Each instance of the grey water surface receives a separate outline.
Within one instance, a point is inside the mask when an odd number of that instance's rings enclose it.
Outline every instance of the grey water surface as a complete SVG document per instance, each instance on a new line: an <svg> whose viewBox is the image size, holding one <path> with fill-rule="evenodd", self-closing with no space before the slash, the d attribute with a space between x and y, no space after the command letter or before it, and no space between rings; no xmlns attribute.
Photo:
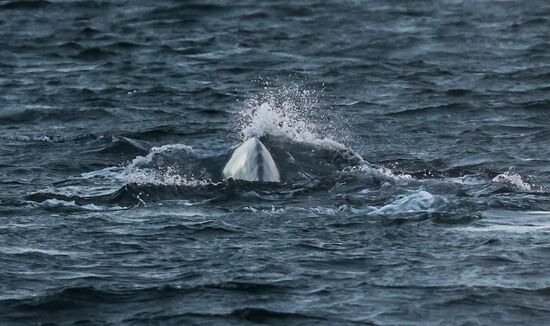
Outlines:
<svg viewBox="0 0 550 326"><path fill-rule="evenodd" d="M260 323L287 325L387 325L408 324L451 325L548 325L550 314L550 1L519 1L250 1L100 0L90 1L2 0L0 4L0 325L236 325ZM235 145L252 136L261 138L280 170L282 183L224 181L221 172Z"/></svg>

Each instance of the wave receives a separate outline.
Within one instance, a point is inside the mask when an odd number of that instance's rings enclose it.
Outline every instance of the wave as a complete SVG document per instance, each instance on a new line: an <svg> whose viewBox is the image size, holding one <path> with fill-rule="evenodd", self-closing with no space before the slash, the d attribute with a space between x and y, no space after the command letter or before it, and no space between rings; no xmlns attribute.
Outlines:
<svg viewBox="0 0 550 326"><path fill-rule="evenodd" d="M179 235L184 234L191 234L195 236L199 235L206 236L221 236L234 235L242 233L238 227L225 223L221 221L216 221L208 220L206 221L196 222L192 223L169 225L165 226L160 229L156 231L163 236L167 234L175 234Z"/></svg>
<svg viewBox="0 0 550 326"><path fill-rule="evenodd" d="M53 291L49 294L30 298L10 299L0 301L1 320L35 320L39 315L44 322L56 318L58 313L63 313L63 318L65 322L69 321L88 322L92 323L101 321L101 315L92 316L88 314L80 315L79 312L86 310L92 305L110 305L112 312L121 309L119 313L124 313L124 322L135 323L142 321L154 321L165 322L170 319L181 320L194 317L221 318L225 319L232 318L243 321L256 322L304 322L325 320L325 318L297 312L276 310L264 307L241 306L230 309L226 312L211 311L202 309L193 309L194 311L180 307L169 314L158 312L149 305L142 303L154 300L158 302L162 300L166 306L171 304L165 300L182 298L187 295L198 294L206 295L215 291L257 293L282 292L286 289L277 285L242 282L226 282L213 284L183 285L170 285L125 289L98 288L93 286L75 286ZM134 306L132 314L128 314L127 308L129 304ZM149 316L142 320L144 312Z"/></svg>
<svg viewBox="0 0 550 326"><path fill-rule="evenodd" d="M0 9L24 10L40 9L51 5L53 4L49 1L43 0L19 0L15 1L9 1L1 5L0 4Z"/></svg>
<svg viewBox="0 0 550 326"><path fill-rule="evenodd" d="M229 317L236 317L240 319L256 323L266 323L275 322L294 323L299 322L326 321L326 318L304 314L291 312L285 312L261 308L246 307L233 310L229 314L215 315L212 316Z"/></svg>
<svg viewBox="0 0 550 326"><path fill-rule="evenodd" d="M392 116L414 115L419 114L432 114L436 113L443 114L447 114L452 112L471 111L475 110L475 107L470 104L466 103L449 103L451 104L446 104L434 106L430 106L414 108L410 108L392 112L387 113L387 115Z"/></svg>
<svg viewBox="0 0 550 326"><path fill-rule="evenodd" d="M35 123L42 121L55 121L68 122L83 119L96 119L113 118L123 113L107 108L64 108L41 105L27 105L19 107L13 107L5 108L0 115L0 124L26 123L31 122Z"/></svg>
<svg viewBox="0 0 550 326"><path fill-rule="evenodd" d="M100 30L90 27L85 27L81 29L80 32L82 34L85 36L89 37L95 35L100 34L101 32Z"/></svg>
<svg viewBox="0 0 550 326"><path fill-rule="evenodd" d="M526 110L538 111L543 112L547 112L548 108L550 105L550 100L542 99L544 100L535 100L521 103L517 103L520 107Z"/></svg>
<svg viewBox="0 0 550 326"><path fill-rule="evenodd" d="M188 3L190 4L163 7L158 9L155 9L148 14L153 17L158 19L162 18L166 16L173 17L179 13L185 16L194 14L207 13L215 13L229 9L225 6L216 4L202 3Z"/></svg>
<svg viewBox="0 0 550 326"><path fill-rule="evenodd" d="M454 97L460 97L472 94L472 90L468 89L458 88L454 89L450 89L445 92L446 95Z"/></svg>
<svg viewBox="0 0 550 326"><path fill-rule="evenodd" d="M48 257L51 256L72 256L76 253L56 250L50 249L30 248L22 247L0 247L0 254L5 255L28 256Z"/></svg>
<svg viewBox="0 0 550 326"><path fill-rule="evenodd" d="M58 212L61 211L65 212L84 211L110 211L117 210L126 209L126 207L116 206L103 206L92 203L85 203L92 200L89 198L85 198L74 196L78 199L72 200L66 200L54 198L47 198L50 197L63 197L59 194L55 194L39 193L45 200L38 202L32 206L43 208L47 210L52 209ZM30 196L29 199L37 198L37 196Z"/></svg>
<svg viewBox="0 0 550 326"><path fill-rule="evenodd" d="M202 283L191 285L178 285L176 286L168 285L148 287L145 286L119 289L99 288L94 286L85 286L69 287L53 291L49 294L40 297L36 297L4 300L4 302L13 306L20 305L31 305L37 308L44 307L63 301L71 301L76 304L81 303L96 303L115 302L120 299L124 298L132 302L132 298L137 299L140 297L160 297L212 290L221 290L230 292L234 291L252 293L283 292L289 288L275 283L260 283L240 281L226 281L228 282L210 283Z"/></svg>
<svg viewBox="0 0 550 326"><path fill-rule="evenodd" d="M140 184L136 183L127 183L121 186L108 187L99 192L92 189L80 186L78 194L65 191L66 187L50 191L42 191L30 194L25 197L31 206L48 210L63 211L102 211L128 209L134 207L147 206L151 203L157 203L164 200L184 200L189 204L201 204L231 198L232 191L236 191L234 187L220 183L193 182L189 181L169 183L173 180L159 180L152 179ZM123 173L113 172L108 178L118 178L123 183L127 182Z"/></svg>
<svg viewBox="0 0 550 326"><path fill-rule="evenodd" d="M508 171L506 172L498 175L493 178L492 181L495 182L509 184L513 186L522 191L531 191L532 189L532 185L523 180L523 178L519 174L512 171Z"/></svg>
<svg viewBox="0 0 550 326"><path fill-rule="evenodd" d="M87 138L83 136L64 137L56 136L44 136L46 135L38 136L16 135L5 135L1 136L0 135L0 139L17 141L22 142L38 142L57 143L64 142L69 140L73 140Z"/></svg>
<svg viewBox="0 0 550 326"><path fill-rule="evenodd" d="M111 1L91 0L76 0L67 2L63 1L32 0L14 0L12 1L8 1L0 5L0 9L15 10L34 10L55 8L58 9L99 9L108 7L113 5Z"/></svg>
<svg viewBox="0 0 550 326"><path fill-rule="evenodd" d="M120 136L110 136L106 137L98 137L97 141L100 142L100 148L90 152L95 152L103 154L132 155L146 155L149 151L150 145L145 142L136 140L128 137Z"/></svg>
<svg viewBox="0 0 550 326"><path fill-rule="evenodd" d="M89 60L97 60L106 59L112 56L117 54L118 53L99 47L91 47L93 48L84 49L74 56L74 58L78 59Z"/></svg>

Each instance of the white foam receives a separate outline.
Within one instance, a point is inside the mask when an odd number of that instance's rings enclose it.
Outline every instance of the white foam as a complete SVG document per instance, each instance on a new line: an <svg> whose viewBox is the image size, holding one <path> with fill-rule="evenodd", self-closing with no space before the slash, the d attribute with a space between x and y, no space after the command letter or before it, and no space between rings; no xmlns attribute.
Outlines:
<svg viewBox="0 0 550 326"><path fill-rule="evenodd" d="M402 181L415 180L412 176L408 174L396 174L391 170L387 168L380 166L373 166L368 163L361 158L358 154L355 154L360 160L359 164L345 169L344 172L365 172L371 175L379 176L380 177L390 179L397 181Z"/></svg>
<svg viewBox="0 0 550 326"><path fill-rule="evenodd" d="M180 175L177 170L170 166L163 168L153 167L149 167L156 155L178 151L182 151L186 153L193 153L192 147L184 144L168 144L166 145L151 148L149 152L146 156L138 156L127 166L122 176L123 180L127 183L131 183L141 185L160 185L183 186L199 186L212 184L211 180L205 179L198 180L191 176L184 175Z"/></svg>
<svg viewBox="0 0 550 326"><path fill-rule="evenodd" d="M185 175L181 175L171 167L168 167L163 170L158 170L150 168L135 168L129 171L127 171L125 179L127 183L131 183L139 185L158 185L181 186L186 186L191 187L208 185L209 184L213 184L211 180L205 179L197 179Z"/></svg>
<svg viewBox="0 0 550 326"><path fill-rule="evenodd" d="M519 233L527 233L543 231L550 231L550 223L539 225L505 225L499 224L495 225L491 225L480 227L476 227L472 226L460 228L463 230L478 232L496 232Z"/></svg>
<svg viewBox="0 0 550 326"><path fill-rule="evenodd" d="M116 210L125 209L125 207L116 206L112 206L106 207L93 204L79 205L74 201L61 200L53 198L54 199L48 199L38 204L39 206L52 207L69 207L78 208L90 211L97 211Z"/></svg>
<svg viewBox="0 0 550 326"><path fill-rule="evenodd" d="M124 168L122 167L108 167L100 170L83 173L80 176L85 179L92 179L97 178L101 179L124 180Z"/></svg>
<svg viewBox="0 0 550 326"><path fill-rule="evenodd" d="M399 198L388 204L379 208L377 208L368 214L383 214L383 215L404 213L431 212L435 212L448 202L446 199L440 196L435 196L428 192L422 190L409 195Z"/></svg>
<svg viewBox="0 0 550 326"><path fill-rule="evenodd" d="M45 142L49 143L60 142L64 140L64 138L55 136L49 137L51 136L40 135L36 136L20 135L7 135L5 136L1 136L0 138L7 140L11 140L23 142Z"/></svg>
<svg viewBox="0 0 550 326"><path fill-rule="evenodd" d="M496 176L492 179L493 182L504 183L510 184L517 187L519 189L525 191L531 191L531 185L523 180L521 176L517 173L512 171L507 171L507 172L500 174Z"/></svg>
<svg viewBox="0 0 550 326"><path fill-rule="evenodd" d="M550 216L550 211L517 211L497 209L498 210L486 210L481 213L482 219L474 225L464 227L460 229L463 230L481 232L496 232L519 233L542 232L550 232L550 224L549 220Z"/></svg>
<svg viewBox="0 0 550 326"><path fill-rule="evenodd" d="M456 184L469 185L478 185L483 184L487 182L487 179L484 179L478 176L465 175L467 176L449 178L445 179L448 181Z"/></svg>
<svg viewBox="0 0 550 326"><path fill-rule="evenodd" d="M146 156L137 156L131 163L128 167L128 169L132 169L140 166L150 164L155 156L162 153L167 153L178 150L190 153L193 151L192 147L182 144L169 144L156 147L152 147L149 152Z"/></svg>

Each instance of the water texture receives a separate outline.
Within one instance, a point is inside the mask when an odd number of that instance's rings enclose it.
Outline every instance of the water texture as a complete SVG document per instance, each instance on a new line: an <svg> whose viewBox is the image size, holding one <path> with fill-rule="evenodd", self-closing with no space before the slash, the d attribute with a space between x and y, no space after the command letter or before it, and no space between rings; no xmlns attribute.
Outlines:
<svg viewBox="0 0 550 326"><path fill-rule="evenodd" d="M550 1L233 1L14 1L0 2L0 325L199 325L212 324L381 325L412 324L449 325L544 325L550 321ZM281 184L223 180L221 172L234 147L250 137L259 137L271 153L281 173Z"/></svg>

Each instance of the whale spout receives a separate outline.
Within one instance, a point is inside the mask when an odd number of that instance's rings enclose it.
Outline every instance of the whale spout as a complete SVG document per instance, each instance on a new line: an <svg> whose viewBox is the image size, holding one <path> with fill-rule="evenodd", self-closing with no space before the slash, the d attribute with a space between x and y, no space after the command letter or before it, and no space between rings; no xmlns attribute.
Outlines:
<svg viewBox="0 0 550 326"><path fill-rule="evenodd" d="M280 182L280 173L269 151L259 139L255 138L250 138L237 147L233 152L231 157L222 171L224 179L230 178L248 181Z"/></svg>

